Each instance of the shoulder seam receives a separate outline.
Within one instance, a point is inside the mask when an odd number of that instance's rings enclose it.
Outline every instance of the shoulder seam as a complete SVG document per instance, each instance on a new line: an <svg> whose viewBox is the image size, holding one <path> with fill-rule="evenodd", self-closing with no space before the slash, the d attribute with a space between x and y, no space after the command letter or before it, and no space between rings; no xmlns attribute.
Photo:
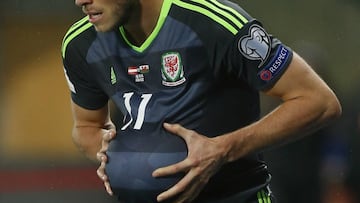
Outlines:
<svg viewBox="0 0 360 203"><path fill-rule="evenodd" d="M215 0L191 0L187 1L181 0L173 0L173 3L178 6L206 16L210 18L225 28L230 32L235 35L236 35L241 28L248 22L247 18L234 9Z"/></svg>
<svg viewBox="0 0 360 203"><path fill-rule="evenodd" d="M235 20L239 21L238 23L243 25L240 28L245 24L249 22L249 18L248 20L244 15L237 11L233 8L224 4L223 4L216 0L208 0L211 2L215 5L222 9L226 11L231 15L232 14L235 18Z"/></svg>
<svg viewBox="0 0 360 203"><path fill-rule="evenodd" d="M75 38L83 32L93 26L90 22L89 23L88 17L85 17L83 18L72 25L65 35L62 42L62 46L61 50L62 54L62 57L65 58L65 55L68 44Z"/></svg>

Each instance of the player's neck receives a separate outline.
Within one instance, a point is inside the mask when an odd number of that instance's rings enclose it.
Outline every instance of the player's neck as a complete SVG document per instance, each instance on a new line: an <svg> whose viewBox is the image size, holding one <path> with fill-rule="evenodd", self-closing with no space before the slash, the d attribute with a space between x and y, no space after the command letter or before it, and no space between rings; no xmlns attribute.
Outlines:
<svg viewBox="0 0 360 203"><path fill-rule="evenodd" d="M124 27L126 31L127 37L134 45L138 46L142 45L152 32L157 24L161 10L163 0L140 0L138 9L134 12L129 21Z"/></svg>

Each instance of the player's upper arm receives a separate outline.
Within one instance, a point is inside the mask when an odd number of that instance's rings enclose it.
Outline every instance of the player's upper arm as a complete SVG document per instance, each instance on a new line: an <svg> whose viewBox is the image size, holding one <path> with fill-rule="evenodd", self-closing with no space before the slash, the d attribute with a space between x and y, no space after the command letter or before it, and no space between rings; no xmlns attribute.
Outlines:
<svg viewBox="0 0 360 203"><path fill-rule="evenodd" d="M109 114L108 105L106 105L101 108L93 110L86 109L78 105L74 102L72 101L71 103L72 111L74 119L75 127L91 127L104 128L110 122L110 118Z"/></svg>
<svg viewBox="0 0 360 203"><path fill-rule="evenodd" d="M292 60L289 65L287 69L273 87L264 92L268 95L278 97L284 101L300 98L306 98L310 102L314 103L314 105L318 105L320 109L318 110L324 109L332 115L336 116L340 114L341 108L339 102L337 98L333 92L327 85L312 69L300 56L294 53Z"/></svg>

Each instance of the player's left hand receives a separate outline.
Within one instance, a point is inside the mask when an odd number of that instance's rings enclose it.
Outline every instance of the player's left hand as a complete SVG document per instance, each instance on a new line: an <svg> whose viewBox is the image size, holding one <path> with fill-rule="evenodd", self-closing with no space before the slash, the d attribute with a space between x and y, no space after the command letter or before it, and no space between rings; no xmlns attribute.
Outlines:
<svg viewBox="0 0 360 203"><path fill-rule="evenodd" d="M100 150L97 154L97 158L100 163L100 165L97 170L97 174L99 178L103 181L105 188L108 194L112 196L113 194L108 177L106 174L105 169L106 164L108 160L108 158L106 154L110 141L114 139L116 135L116 131L114 129L110 129L108 130L104 130L103 129L104 133L102 137L102 146Z"/></svg>
<svg viewBox="0 0 360 203"><path fill-rule="evenodd" d="M226 146L223 146L219 137L210 138L199 134L195 131L189 130L177 124L169 124L165 123L164 128L170 132L183 138L187 144L188 152L187 158L182 161L172 165L157 169L153 173L153 177L158 177L171 175L182 172L186 174L179 182L169 189L158 195L157 200L160 202L170 198L175 198L175 203L187 203L192 201L196 198L212 176L217 172L226 161Z"/></svg>

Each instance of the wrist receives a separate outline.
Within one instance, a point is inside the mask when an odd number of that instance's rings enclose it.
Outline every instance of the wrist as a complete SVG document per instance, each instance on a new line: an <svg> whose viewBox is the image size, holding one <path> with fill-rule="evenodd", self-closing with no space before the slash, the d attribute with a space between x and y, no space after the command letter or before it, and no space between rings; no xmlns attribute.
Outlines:
<svg viewBox="0 0 360 203"><path fill-rule="evenodd" d="M240 158L245 156L252 152L253 143L249 142L252 139L247 139L252 136L250 136L250 132L247 132L245 128L220 136L224 152L224 156L227 162L231 162L235 161Z"/></svg>
<svg viewBox="0 0 360 203"><path fill-rule="evenodd" d="M218 136L214 138L219 143L218 146L219 146L218 148L220 151L221 156L222 156L224 161L227 163L231 162L235 160L233 157L233 148L234 150L233 142L230 137L229 134L225 134L225 135Z"/></svg>

